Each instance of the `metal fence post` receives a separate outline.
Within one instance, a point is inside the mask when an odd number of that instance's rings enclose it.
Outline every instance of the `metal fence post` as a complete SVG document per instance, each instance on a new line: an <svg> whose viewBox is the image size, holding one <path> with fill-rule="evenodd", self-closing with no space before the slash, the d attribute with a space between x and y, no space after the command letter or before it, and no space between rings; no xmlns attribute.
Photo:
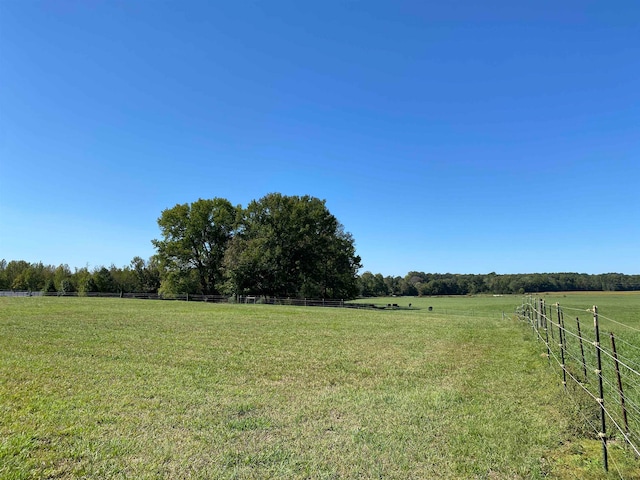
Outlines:
<svg viewBox="0 0 640 480"><path fill-rule="evenodd" d="M599 394L598 402L600 405L601 427L601 432L598 434L602 441L603 461L603 466L605 471L608 471L608 458L606 434L606 423L605 416L606 414L604 406L602 369L600 339L597 306L593 306L594 325L595 333L595 340L594 345L596 349L597 364L597 368L596 372L598 376Z"/></svg>
<svg viewBox="0 0 640 480"><path fill-rule="evenodd" d="M620 372L618 357L616 348L614 335L613 332L610 332L610 336L615 366L617 379L618 391L620 398L623 420L626 434L629 434L629 428L625 400Z"/></svg>
<svg viewBox="0 0 640 480"><path fill-rule="evenodd" d="M565 353L565 349L566 335L564 331L564 326L560 307L560 303L556 303L557 316L559 328L559 344L561 356L561 364L563 375L563 384L565 391L567 387L566 374Z"/></svg>
<svg viewBox="0 0 640 480"><path fill-rule="evenodd" d="M581 335L581 333L579 317L576 317L577 329L579 339L581 355L582 359L583 373L584 374L585 382L587 381L587 371L586 362L583 344L583 339Z"/></svg>
<svg viewBox="0 0 640 480"><path fill-rule="evenodd" d="M548 359L549 364L551 364L551 353L549 341L548 326L548 322L545 322L544 330L545 332L545 341L547 350L547 354L546 355Z"/></svg>

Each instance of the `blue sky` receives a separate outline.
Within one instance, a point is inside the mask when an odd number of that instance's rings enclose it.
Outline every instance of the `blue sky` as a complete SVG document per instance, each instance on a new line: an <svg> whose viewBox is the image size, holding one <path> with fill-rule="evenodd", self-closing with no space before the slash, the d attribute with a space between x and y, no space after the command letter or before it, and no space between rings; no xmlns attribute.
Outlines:
<svg viewBox="0 0 640 480"><path fill-rule="evenodd" d="M69 266L127 265L134 256L150 257L154 252L151 240L160 236L156 221L163 209L202 198L223 197L244 206L270 192L320 197L354 237L366 271L401 276L412 270L446 273L605 272L640 273L640 3L633 1L446 1L261 1L34 1L0 0L0 258Z"/></svg>

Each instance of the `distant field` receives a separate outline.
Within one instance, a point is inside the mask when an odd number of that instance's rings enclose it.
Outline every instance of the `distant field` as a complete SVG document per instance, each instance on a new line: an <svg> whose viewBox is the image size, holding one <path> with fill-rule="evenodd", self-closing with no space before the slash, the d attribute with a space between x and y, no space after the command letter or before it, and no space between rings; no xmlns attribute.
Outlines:
<svg viewBox="0 0 640 480"><path fill-rule="evenodd" d="M446 478L603 478L596 442L573 437L577 430L556 376L550 371L529 331L510 317L522 297L460 297L375 299L376 304L398 303L400 310L361 310L80 298L0 298L0 479L43 478ZM602 314L633 323L640 308L640 295L561 296L548 299L581 306L599 302ZM627 478L640 478L640 471L619 444L611 449Z"/></svg>

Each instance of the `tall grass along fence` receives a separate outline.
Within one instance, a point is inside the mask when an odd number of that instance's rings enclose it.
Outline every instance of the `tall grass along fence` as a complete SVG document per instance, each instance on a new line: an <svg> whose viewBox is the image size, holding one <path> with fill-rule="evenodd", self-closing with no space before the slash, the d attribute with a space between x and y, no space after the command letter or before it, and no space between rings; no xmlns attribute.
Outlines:
<svg viewBox="0 0 640 480"><path fill-rule="evenodd" d="M600 323L628 326L599 314L597 306L583 309L567 308L558 303L546 305L545 300L529 297L517 311L517 316L529 324L545 352L550 365L558 370L565 390L585 420L585 427L602 443L603 464L605 471L609 470L608 442L615 441L624 443L640 458L640 362L640 347L609 331L603 331Z"/></svg>

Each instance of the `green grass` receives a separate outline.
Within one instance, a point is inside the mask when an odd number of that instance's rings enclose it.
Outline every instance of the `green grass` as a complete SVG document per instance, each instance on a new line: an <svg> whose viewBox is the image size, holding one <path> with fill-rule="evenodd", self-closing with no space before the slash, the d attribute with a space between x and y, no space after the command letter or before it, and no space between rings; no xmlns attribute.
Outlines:
<svg viewBox="0 0 640 480"><path fill-rule="evenodd" d="M0 479L45 478L451 478L603 478L601 460L589 440L574 437L566 398L529 330L500 313L512 313L522 297L471 297L467 298L391 299L387 302L416 307L410 310L380 311L79 298L0 298ZM626 478L638 478L637 464L620 448L612 447Z"/></svg>

